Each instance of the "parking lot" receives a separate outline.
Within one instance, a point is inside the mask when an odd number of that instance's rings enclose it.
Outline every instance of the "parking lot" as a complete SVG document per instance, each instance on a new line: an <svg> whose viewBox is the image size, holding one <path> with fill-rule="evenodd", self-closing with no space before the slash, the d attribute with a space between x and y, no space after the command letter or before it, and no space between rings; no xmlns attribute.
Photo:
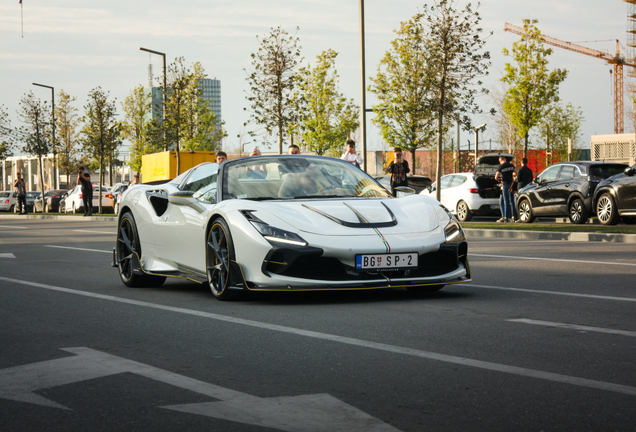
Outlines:
<svg viewBox="0 0 636 432"><path fill-rule="evenodd" d="M110 264L115 237L115 221L1 218L0 225L0 416L5 431L215 430L232 431L296 430L301 431L481 431L634 430L636 392L636 313L636 245L623 243L473 238L468 243L473 282L450 286L437 293L418 296L401 289L344 292L258 293L241 302L217 302L203 285L172 279L160 288L126 289Z"/></svg>

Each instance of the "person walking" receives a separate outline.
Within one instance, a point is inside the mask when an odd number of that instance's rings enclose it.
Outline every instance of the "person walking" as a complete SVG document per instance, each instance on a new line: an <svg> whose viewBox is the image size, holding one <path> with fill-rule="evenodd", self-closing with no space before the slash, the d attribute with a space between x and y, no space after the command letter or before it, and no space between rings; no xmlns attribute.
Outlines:
<svg viewBox="0 0 636 432"><path fill-rule="evenodd" d="M394 152L394 160L389 165L386 170L387 174L391 174L391 191L394 196L396 195L395 188L401 186L408 186L408 180L406 175L410 172L409 166L407 161L403 159L403 153L401 147L394 147L393 154Z"/></svg>
<svg viewBox="0 0 636 432"><path fill-rule="evenodd" d="M515 168L504 156L500 156L499 159L500 165L495 175L495 179L502 184L503 207L501 210L502 216L503 217L496 222L514 222L513 204L513 177L515 172Z"/></svg>
<svg viewBox="0 0 636 432"><path fill-rule="evenodd" d="M14 187L17 194L19 214L24 215L29 214L27 213L26 198L26 187L24 181L21 176L21 173L18 172L16 181L14 183Z"/></svg>
<svg viewBox="0 0 636 432"><path fill-rule="evenodd" d="M363 163L363 159L361 155L356 152L355 143L353 140L348 140L346 144L347 148L346 152L341 156L341 159L353 164L359 168L360 168Z"/></svg>
<svg viewBox="0 0 636 432"><path fill-rule="evenodd" d="M522 158L522 167L518 171L517 176L518 190L533 182L533 173L531 169L527 166L528 162L528 158Z"/></svg>
<svg viewBox="0 0 636 432"><path fill-rule="evenodd" d="M85 171L84 167L80 167L78 173L77 184L81 185L84 210L85 210L84 216L92 216L92 210L93 192L92 185L89 173Z"/></svg>

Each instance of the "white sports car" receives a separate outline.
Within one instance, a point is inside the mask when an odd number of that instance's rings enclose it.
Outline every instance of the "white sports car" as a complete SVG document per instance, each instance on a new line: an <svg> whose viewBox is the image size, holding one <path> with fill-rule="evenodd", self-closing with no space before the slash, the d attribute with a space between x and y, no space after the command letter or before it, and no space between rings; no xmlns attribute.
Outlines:
<svg viewBox="0 0 636 432"><path fill-rule="evenodd" d="M120 207L116 245L113 260L125 286L160 286L167 277L178 277L209 284L213 295L220 300L233 300L250 291L283 290L344 290L403 287L413 291L437 291L447 284L469 282L471 277L467 256L467 243L460 224L452 214L433 198L415 194L395 199L370 176L350 163L329 157L292 155L249 157L229 160L219 164L204 162L162 185L141 185L130 188L124 194Z"/></svg>

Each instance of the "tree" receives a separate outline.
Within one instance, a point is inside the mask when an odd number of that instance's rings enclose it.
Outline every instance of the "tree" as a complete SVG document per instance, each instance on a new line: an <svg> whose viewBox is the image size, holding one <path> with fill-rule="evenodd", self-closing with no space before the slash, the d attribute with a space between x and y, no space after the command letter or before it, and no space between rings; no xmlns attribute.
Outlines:
<svg viewBox="0 0 636 432"><path fill-rule="evenodd" d="M482 112L474 100L477 94L487 94L488 90L482 87L481 77L488 74L487 70L490 65L490 52L479 53L485 44L480 35L483 31L479 26L481 19L479 13L473 10L470 3L461 11L455 9L458 0L442 0L430 7L425 6L423 13L416 15L416 20L423 20L427 30L425 42L429 57L427 72L432 82L432 88L436 98L432 98L433 109L437 115L437 200L441 198L440 193L441 189L440 180L442 172L442 144L445 128L444 119L449 116L469 129L471 121L467 114L474 114ZM490 112L494 114L494 109Z"/></svg>
<svg viewBox="0 0 636 432"><path fill-rule="evenodd" d="M559 85L567 77L567 71L559 69L548 71L548 62L547 57L552 54L552 49L543 47L541 33L536 26L538 20L524 19L524 33L519 41L513 43L512 54L505 47L502 52L506 56L512 56L517 64L517 68L509 63L505 64L505 74L501 81L510 86L505 96L503 109L510 115L511 120L518 130L519 136L524 138L524 157L527 157L529 131L540 123L548 108L553 103L559 101L558 91Z"/></svg>
<svg viewBox="0 0 636 432"><path fill-rule="evenodd" d="M570 103L564 105L556 103L549 106L540 125L540 135L546 143L546 152L556 152L562 155L568 155L568 137L572 142L572 146L573 150L580 146L581 131L580 130L583 119L582 111ZM549 162L552 158L547 153L546 158Z"/></svg>
<svg viewBox="0 0 636 432"><path fill-rule="evenodd" d="M283 141L288 133L290 124L297 122L297 113L294 108L293 99L294 90L298 77L297 65L302 61L297 33L291 36L279 27L271 29L271 32L260 41L260 46L256 53L251 54L253 70L246 79L250 87L247 97L250 107L250 122L264 129L267 135L278 135L278 151L282 154ZM254 137L257 133L250 130L250 135Z"/></svg>
<svg viewBox="0 0 636 432"><path fill-rule="evenodd" d="M102 90L101 87L97 87L89 92L87 105L85 105L85 115L83 120L85 124L82 130L82 141L85 151L97 162L99 169L99 205L98 212L102 213L102 186L104 183L104 171L105 163L121 143L119 125L115 119L116 111L115 101L108 101L109 93Z"/></svg>
<svg viewBox="0 0 636 432"><path fill-rule="evenodd" d="M130 153L130 160L128 164L132 170L138 173L141 169L141 161L144 154L152 153L156 151L160 151L163 147L160 141L155 148L151 147L150 142L148 138L150 126L151 104L151 95L140 85L131 90L129 94L121 105L124 112L124 118L120 124L122 138L127 139L131 142ZM158 138L162 133L160 124L156 121L158 128Z"/></svg>
<svg viewBox="0 0 636 432"><path fill-rule="evenodd" d="M517 128L513 122L509 113L505 111L503 107L504 103L504 95L506 91L505 88L503 92L495 91L490 95L496 107L495 124L493 130L495 136L495 140L500 144L500 149L509 153L514 153L523 148L520 135Z"/></svg>
<svg viewBox="0 0 636 432"><path fill-rule="evenodd" d="M298 128L304 141L304 145L317 154L321 155L335 147L341 148L351 132L358 128L359 122L359 109L352 99L346 99L337 89L338 75L334 67L337 54L334 50L328 50L317 56L316 67L309 66L300 69L298 83L294 98L294 104L299 114Z"/></svg>
<svg viewBox="0 0 636 432"><path fill-rule="evenodd" d="M44 197L44 183L43 160L52 150L52 132L51 111L48 103L35 97L34 93L30 92L21 99L18 112L18 116L25 126L20 127L19 131L25 141L22 150L31 155L37 157L39 168L39 182L42 195Z"/></svg>
<svg viewBox="0 0 636 432"><path fill-rule="evenodd" d="M3 105L0 105L0 162L4 162L8 158L13 156L13 151L14 141L12 136L11 123L8 112ZM3 177L1 186L3 190L7 189L4 184L4 179Z"/></svg>
<svg viewBox="0 0 636 432"><path fill-rule="evenodd" d="M376 95L380 103L372 107L377 116L372 121L379 127L385 141L392 147L400 147L405 151L411 152L412 160L415 161L415 151L419 148L430 146L433 135L436 116L431 101L434 96L432 85L428 72L430 58L426 46L426 32L423 22L416 16L410 20L401 23L399 29L394 31L398 36L391 44L391 50L387 51L379 64L377 78L371 78L370 91Z"/></svg>
<svg viewBox="0 0 636 432"><path fill-rule="evenodd" d="M67 187L70 188L70 175L77 170L77 156L78 152L77 145L79 142L77 130L79 123L78 109L70 104L76 101L76 97L68 95L62 89L58 96L58 103L55 109L58 147L57 152L59 169L66 174L67 182Z"/></svg>

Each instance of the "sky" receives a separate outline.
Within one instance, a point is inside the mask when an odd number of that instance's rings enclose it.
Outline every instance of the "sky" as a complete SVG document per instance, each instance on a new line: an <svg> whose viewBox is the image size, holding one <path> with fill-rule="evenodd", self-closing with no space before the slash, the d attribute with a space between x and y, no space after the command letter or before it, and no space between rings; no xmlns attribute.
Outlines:
<svg viewBox="0 0 636 432"><path fill-rule="evenodd" d="M335 64L340 76L339 91L360 104L360 57L359 0L242 0L233 2L217 0L192 0L185 2L162 0L22 0L4 0L0 5L0 104L12 114L12 127L21 126L16 114L21 98L31 90L40 99L51 101L51 90L31 84L38 83L53 86L57 95L60 89L77 98L75 105L82 113L90 89L100 86L117 100L117 108L135 86L148 84L148 65L152 63L155 79L162 75L162 57L139 51L143 47L166 53L169 63L182 55L188 63L199 61L210 78L222 80L222 115L228 135L223 145L226 152L238 149L241 134L244 142L251 141L244 126L249 117L246 111L247 71L251 70L251 54L258 49L257 35L262 36L278 25L292 34L297 28L305 64L312 63L323 50L332 49L339 53ZM483 0L478 10L482 17L483 36L492 59L489 76L484 80L487 89L500 89L505 63L513 60L502 55L502 48L510 48L519 36L503 31L505 21L522 27L522 19L538 19L543 34L614 54L617 38L625 51L628 5L621 0ZM588 149L591 135L613 133L613 108L612 67L602 60L555 47L548 67L567 69L569 74L560 91L562 101L581 108L584 117L582 143ZM395 37L394 29L424 8L425 2L412 0L365 0L365 40L367 77L375 75L380 60ZM377 129L372 126L370 113L368 120L368 149L383 149L383 143ZM482 96L477 101L485 113L494 105L490 97ZM486 114L474 116L473 124L494 123L494 119ZM463 149L474 136L462 130L460 141ZM479 141L494 138L487 128ZM367 93L367 109L374 105L373 96ZM626 115L626 132L633 129ZM469 2L459 0L461 8Z"/></svg>

